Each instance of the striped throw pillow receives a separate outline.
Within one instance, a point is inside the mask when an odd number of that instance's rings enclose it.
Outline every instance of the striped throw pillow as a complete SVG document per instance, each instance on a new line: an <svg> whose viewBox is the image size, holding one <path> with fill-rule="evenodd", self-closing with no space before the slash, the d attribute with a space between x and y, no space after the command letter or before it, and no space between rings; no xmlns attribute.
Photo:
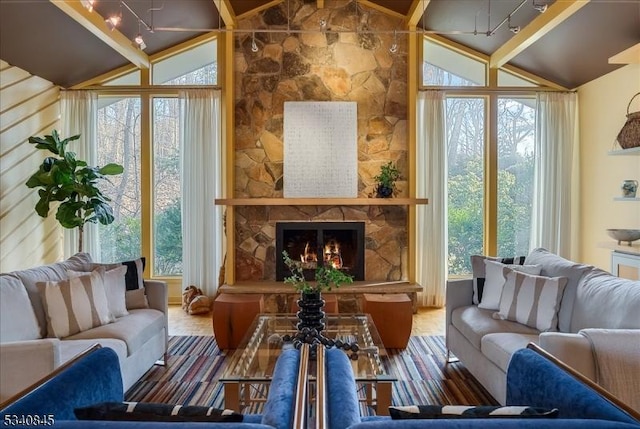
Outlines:
<svg viewBox="0 0 640 429"><path fill-rule="evenodd" d="M564 290L568 280L566 277L543 277L505 269L509 271L506 275L506 280L500 300L499 311L492 315L496 319L515 321L543 332L548 331L557 331L558 325L558 313Z"/></svg>
<svg viewBox="0 0 640 429"><path fill-rule="evenodd" d="M410 406L393 406L388 408L392 419L457 419L480 418L556 418L559 412L557 408L547 409L524 406L484 406L450 405L445 406L439 405L414 405Z"/></svg>
<svg viewBox="0 0 640 429"><path fill-rule="evenodd" d="M198 406L188 406L156 403L122 402L107 402L73 410L78 420L101 420L124 421L157 421L180 422L243 422L243 415L227 409L217 409L212 407Z"/></svg>
<svg viewBox="0 0 640 429"><path fill-rule="evenodd" d="M104 285L104 268L99 268L86 275L59 281L37 282L37 287L45 310L47 322L47 337L63 338L114 321L113 317L109 310Z"/></svg>
<svg viewBox="0 0 640 429"><path fill-rule="evenodd" d="M481 255L472 255L470 258L471 262L473 279L473 295L472 300L473 304L478 305L482 300L483 293L486 275L485 263L486 259L504 264L523 265L526 257L525 256L511 257L493 257Z"/></svg>

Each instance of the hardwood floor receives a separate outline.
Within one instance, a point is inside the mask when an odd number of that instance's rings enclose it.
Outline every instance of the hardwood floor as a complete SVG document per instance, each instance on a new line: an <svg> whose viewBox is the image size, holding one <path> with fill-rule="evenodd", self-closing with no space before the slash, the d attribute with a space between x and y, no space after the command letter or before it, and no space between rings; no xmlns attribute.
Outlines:
<svg viewBox="0 0 640 429"><path fill-rule="evenodd" d="M169 335L213 335L212 327L211 313L200 315L188 315L179 305L170 305L168 317L169 319ZM421 308L413 317L412 335L444 335L445 329L445 308Z"/></svg>

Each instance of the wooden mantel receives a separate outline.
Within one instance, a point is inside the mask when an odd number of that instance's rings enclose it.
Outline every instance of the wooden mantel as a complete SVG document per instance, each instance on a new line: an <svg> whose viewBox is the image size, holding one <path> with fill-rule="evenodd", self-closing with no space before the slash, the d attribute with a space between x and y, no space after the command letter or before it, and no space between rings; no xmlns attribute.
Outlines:
<svg viewBox="0 0 640 429"><path fill-rule="evenodd" d="M424 205L428 204L428 199L424 198L229 198L227 199L215 199L215 205L236 206L327 206L352 206L356 205L361 206L367 205L372 206L376 205L383 206L405 206Z"/></svg>

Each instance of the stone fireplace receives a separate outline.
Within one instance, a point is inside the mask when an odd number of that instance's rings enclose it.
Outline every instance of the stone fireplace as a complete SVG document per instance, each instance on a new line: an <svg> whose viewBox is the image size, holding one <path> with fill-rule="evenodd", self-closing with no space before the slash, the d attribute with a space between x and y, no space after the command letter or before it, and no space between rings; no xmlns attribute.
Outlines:
<svg viewBox="0 0 640 429"><path fill-rule="evenodd" d="M304 275L307 280L313 280L316 268L323 266L332 266L352 276L354 280L364 280L365 263L364 240L364 222L277 222L276 227L276 256L282 255L285 250L293 260L298 262L304 271ZM282 258L276 257L276 281L283 281L285 277L289 275L288 269L285 265Z"/></svg>

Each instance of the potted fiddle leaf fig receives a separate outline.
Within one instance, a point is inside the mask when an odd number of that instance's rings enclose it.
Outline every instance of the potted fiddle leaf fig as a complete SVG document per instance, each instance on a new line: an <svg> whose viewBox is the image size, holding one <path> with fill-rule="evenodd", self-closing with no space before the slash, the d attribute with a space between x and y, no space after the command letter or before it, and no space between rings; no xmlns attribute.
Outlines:
<svg viewBox="0 0 640 429"><path fill-rule="evenodd" d="M86 162L76 158L76 153L67 150L67 145L72 141L79 140L80 134L61 140L57 131L53 130L52 134L41 137L30 137L28 141L38 149L49 151L54 155L46 157L36 172L26 181L26 186L30 188L39 188L38 193L40 198L35 207L35 211L42 217L47 217L52 203L59 203L56 213L56 218L62 227L70 229L78 228L79 232L78 252L83 251L83 228L86 223L100 223L106 226L114 221L113 210L109 204L110 200L98 187L99 181L108 180L107 176L120 174L124 171L122 165L110 163L102 167L89 167Z"/></svg>

